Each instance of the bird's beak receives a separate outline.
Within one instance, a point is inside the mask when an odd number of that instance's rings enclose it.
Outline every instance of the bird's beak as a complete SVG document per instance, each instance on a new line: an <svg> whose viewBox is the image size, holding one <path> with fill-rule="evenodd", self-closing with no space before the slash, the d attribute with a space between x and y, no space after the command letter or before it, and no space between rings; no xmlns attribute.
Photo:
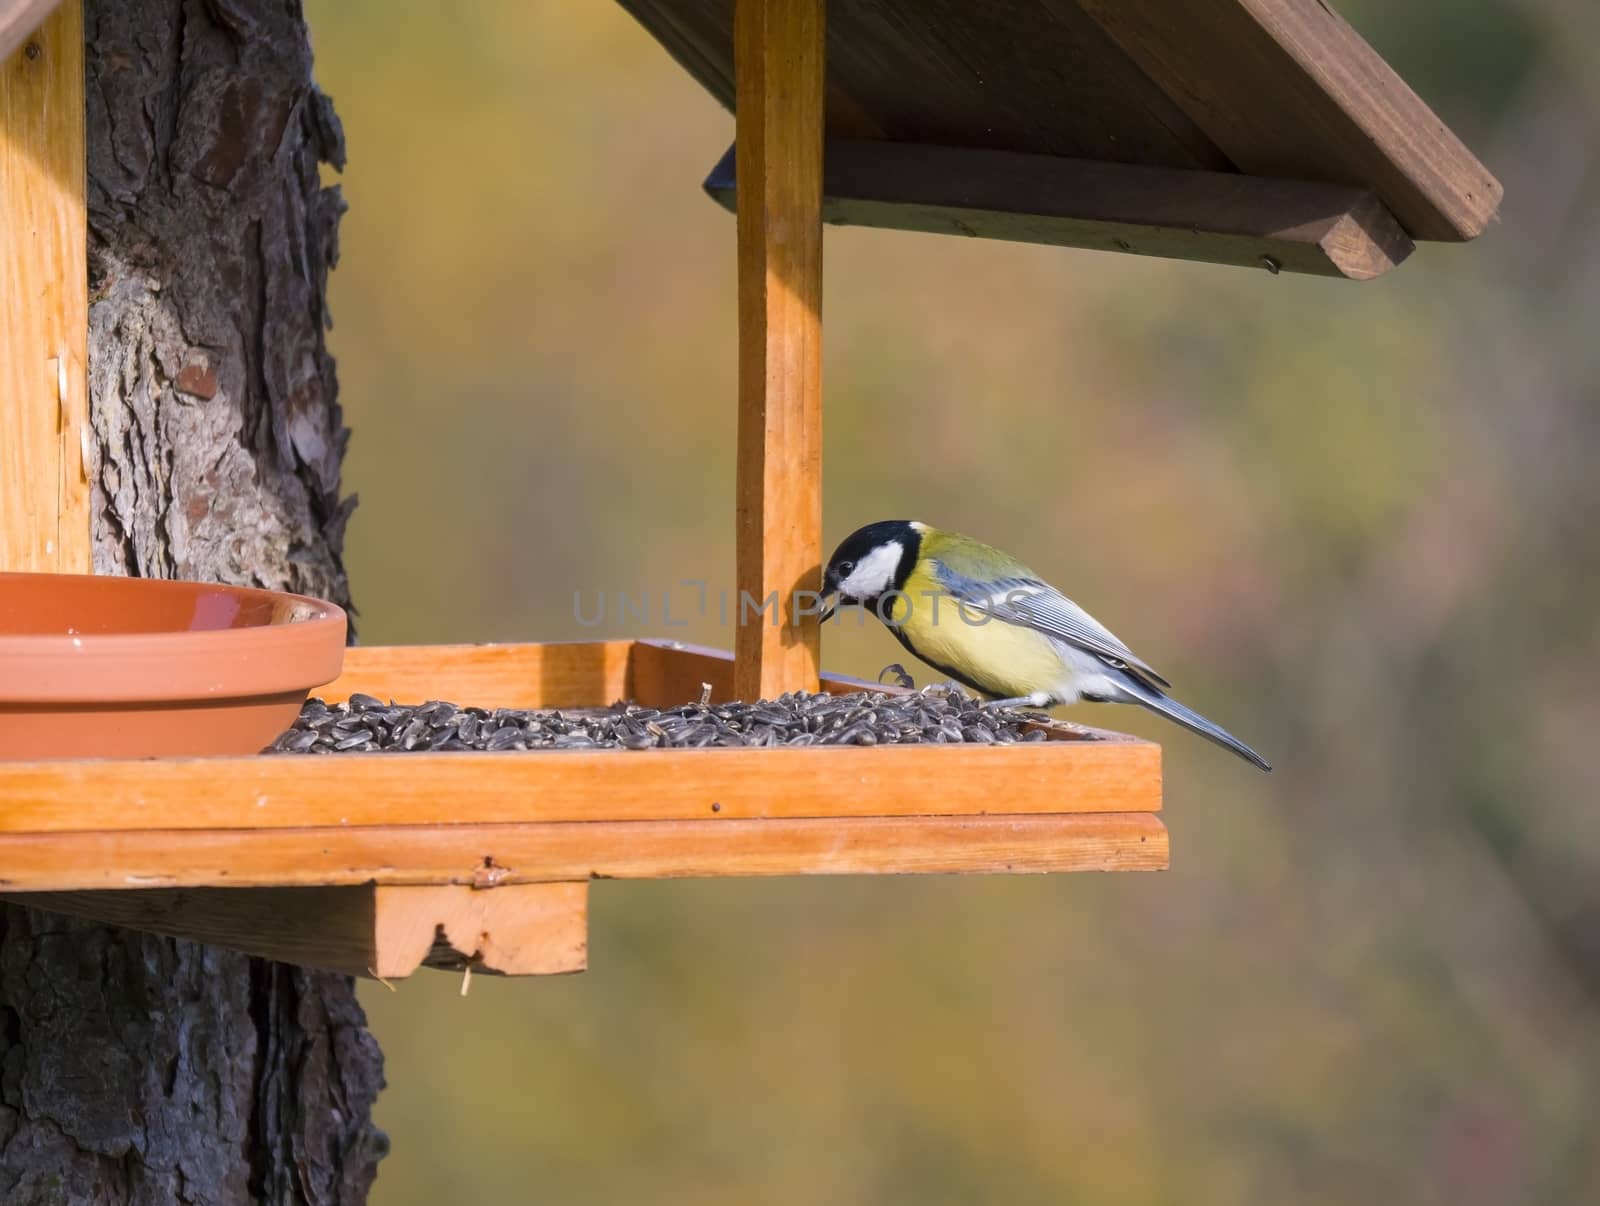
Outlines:
<svg viewBox="0 0 1600 1206"><path fill-rule="evenodd" d="M819 616L819 625L824 624L833 617L837 609L836 604L836 597L838 593L836 589L823 591L822 601L826 604Z"/></svg>

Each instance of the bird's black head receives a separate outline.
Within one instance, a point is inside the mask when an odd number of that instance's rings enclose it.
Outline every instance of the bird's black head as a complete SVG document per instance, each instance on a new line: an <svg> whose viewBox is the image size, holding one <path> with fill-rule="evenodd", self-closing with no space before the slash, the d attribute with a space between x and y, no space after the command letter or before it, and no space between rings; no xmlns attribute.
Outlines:
<svg viewBox="0 0 1600 1206"><path fill-rule="evenodd" d="M885 593L902 589L919 557L923 525L907 520L888 520L865 525L843 540L830 559L824 574L824 594L838 593L840 604L855 603L871 606Z"/></svg>

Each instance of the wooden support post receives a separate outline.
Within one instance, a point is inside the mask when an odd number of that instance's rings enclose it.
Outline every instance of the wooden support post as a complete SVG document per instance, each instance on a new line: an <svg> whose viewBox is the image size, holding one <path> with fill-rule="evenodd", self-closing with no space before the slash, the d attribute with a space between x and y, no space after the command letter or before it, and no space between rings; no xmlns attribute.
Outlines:
<svg viewBox="0 0 1600 1206"><path fill-rule="evenodd" d="M0 570L90 572L91 562L86 416L87 280L85 190L85 110L82 2L66 0L39 28L20 36L16 50L0 63Z"/></svg>
<svg viewBox="0 0 1600 1206"><path fill-rule="evenodd" d="M737 582L740 594L735 641L735 693L744 700L818 688L820 626L803 593L821 589L821 224L825 0L735 0L736 146L743 184L737 200L739 357L737 504Z"/></svg>

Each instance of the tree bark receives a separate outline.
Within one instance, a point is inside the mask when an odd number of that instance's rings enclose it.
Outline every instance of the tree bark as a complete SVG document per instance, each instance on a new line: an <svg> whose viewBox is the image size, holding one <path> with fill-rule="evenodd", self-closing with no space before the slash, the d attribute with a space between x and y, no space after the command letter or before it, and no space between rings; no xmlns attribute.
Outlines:
<svg viewBox="0 0 1600 1206"><path fill-rule="evenodd" d="M326 274L336 259L340 192L320 187L319 163L343 166L342 134L330 103L313 85L308 31L296 0L89 0L86 12L90 237L90 400L94 444L94 553L97 572L218 580L302 591L349 603L340 551L349 502L338 493L345 433L324 338ZM350 981L208 948L9 907L0 910L0 1202L157 1206L252 1202L352 1205L364 1201L387 1140L370 1122L383 1067Z"/></svg>

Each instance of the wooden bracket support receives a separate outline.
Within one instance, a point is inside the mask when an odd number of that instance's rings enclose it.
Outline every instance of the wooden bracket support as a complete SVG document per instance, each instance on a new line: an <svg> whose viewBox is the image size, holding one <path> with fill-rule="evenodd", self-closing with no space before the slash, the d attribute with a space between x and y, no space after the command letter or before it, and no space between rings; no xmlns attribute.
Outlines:
<svg viewBox="0 0 1600 1206"><path fill-rule="evenodd" d="M1375 195L1357 187L1208 171L1130 165L983 149L838 139L827 142L823 211L827 223L1055 245L1366 280L1401 264L1414 249L1411 239ZM706 192L729 210L736 208L737 152L731 147L704 182Z"/></svg>
<svg viewBox="0 0 1600 1206"><path fill-rule="evenodd" d="M735 640L735 694L742 699L771 698L786 691L818 689L820 629L816 608L807 605L821 585L821 339L822 235L821 221L825 0L736 0L734 22L737 145L748 183L737 204L739 361L736 551L739 604Z"/></svg>
<svg viewBox="0 0 1600 1206"><path fill-rule="evenodd" d="M465 885L366 885L342 887L156 889L5 894L8 902L130 928L232 948L257 956L334 972L384 979L406 978L421 966L516 975L560 974L585 970L587 950L587 882L509 884L483 890Z"/></svg>

